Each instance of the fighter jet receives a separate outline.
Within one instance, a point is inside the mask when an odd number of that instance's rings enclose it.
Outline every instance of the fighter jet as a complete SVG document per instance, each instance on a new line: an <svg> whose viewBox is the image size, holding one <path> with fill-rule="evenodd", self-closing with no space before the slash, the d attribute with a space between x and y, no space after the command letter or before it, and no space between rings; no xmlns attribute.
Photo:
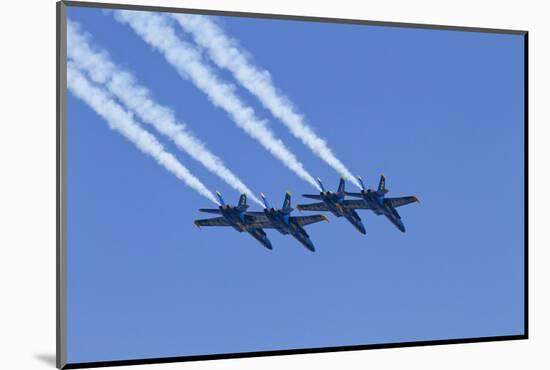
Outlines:
<svg viewBox="0 0 550 370"><path fill-rule="evenodd" d="M341 176L337 192L327 191L318 177L317 180L322 190L319 195L313 194L303 194L303 196L307 198L321 200L319 203L305 204L297 205L298 210L315 211L330 211L337 217L345 217L360 233L364 234L366 233L365 228L362 223L361 219L353 207L354 201L345 200L345 180Z"/></svg>
<svg viewBox="0 0 550 370"><path fill-rule="evenodd" d="M291 194L287 192L281 209L277 209L270 207L264 194L261 194L265 207L264 212L250 212L249 214L253 216L254 224L263 228L273 228L285 235L289 234L295 238L309 250L314 252L315 248L308 234L303 227L310 224L329 220L323 215L299 216L289 216L293 210L291 207Z"/></svg>
<svg viewBox="0 0 550 370"><path fill-rule="evenodd" d="M241 195L237 206L226 205L220 193L216 192L221 204L218 209L198 209L202 212L221 215L222 216L208 219L195 220L194 224L200 228L204 226L230 226L239 232L246 231L266 248L271 250L272 246L265 232L254 223L254 217L250 216L246 210L250 207L247 204L247 199L245 194Z"/></svg>
<svg viewBox="0 0 550 370"><path fill-rule="evenodd" d="M405 227L398 213L395 208L415 202L419 202L418 198L414 196L410 196L391 198L386 198L385 195L389 190L385 188L385 176L381 175L377 191L365 188L362 179L358 177L362 188L361 193L345 192L346 195L362 198L359 200L350 200L346 201L350 207L357 209L369 209L377 215L385 215L400 231L405 232Z"/></svg>

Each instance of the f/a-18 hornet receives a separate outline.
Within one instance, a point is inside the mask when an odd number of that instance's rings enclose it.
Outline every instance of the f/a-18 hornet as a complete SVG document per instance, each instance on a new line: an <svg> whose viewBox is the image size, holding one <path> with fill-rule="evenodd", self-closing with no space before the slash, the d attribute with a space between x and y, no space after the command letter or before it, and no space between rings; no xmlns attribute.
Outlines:
<svg viewBox="0 0 550 370"><path fill-rule="evenodd" d="M222 216L208 219L195 220L194 224L200 228L204 226L230 226L239 232L246 231L257 240L265 247L271 250L272 246L265 232L255 222L256 217L250 215L246 210L250 207L247 204L247 199L245 194L241 195L237 206L226 205L220 193L216 192L221 204L218 209L198 209L202 212L221 215Z"/></svg>
<svg viewBox="0 0 550 370"><path fill-rule="evenodd" d="M291 207L291 195L287 192L281 209L277 209L270 207L264 195L261 194L265 207L264 212L249 212L250 215L253 216L254 224L262 228L273 228L285 235L289 234L295 238L309 250L314 252L315 248L308 234L303 227L310 224L329 220L323 215L299 216L289 216L293 210Z"/></svg>
<svg viewBox="0 0 550 370"><path fill-rule="evenodd" d="M303 197L320 200L322 201L318 203L296 205L300 211L304 210L309 211L330 211L337 217L345 217L360 233L365 234L366 232L360 217L354 209L358 208L355 200L345 200L345 180L341 176L337 192L326 191L319 177L317 180L322 190L319 195L315 194L303 194Z"/></svg>
<svg viewBox="0 0 550 370"><path fill-rule="evenodd" d="M393 198L385 197L385 195L389 190L385 188L385 179L384 175L381 175L377 191L365 188L362 179L358 177L362 188L361 193L345 192L346 195L362 198L359 200L349 200L349 205L356 209L369 209L377 215L385 215L400 231L405 232L405 227L398 213L395 208L415 202L419 202L418 198L414 196L397 197Z"/></svg>

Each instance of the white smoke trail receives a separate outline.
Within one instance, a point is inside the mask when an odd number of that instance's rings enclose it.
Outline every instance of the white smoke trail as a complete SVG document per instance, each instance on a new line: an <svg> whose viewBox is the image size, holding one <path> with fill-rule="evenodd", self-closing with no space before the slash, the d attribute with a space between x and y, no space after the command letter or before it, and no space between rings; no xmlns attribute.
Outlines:
<svg viewBox="0 0 550 370"><path fill-rule="evenodd" d="M234 122L249 135L258 141L274 156L281 161L291 170L320 191L320 187L295 156L271 130L266 126L266 122L258 119L253 109L243 103L236 95L233 90L233 85L223 83L210 68L202 62L200 52L190 44L180 39L167 21L167 17L151 13L139 11L126 11L122 10L115 13L115 18L122 23L127 24L145 41L163 54L168 63L172 65L183 78L190 79L195 86L205 93L214 105L225 110Z"/></svg>
<svg viewBox="0 0 550 370"><path fill-rule="evenodd" d="M306 122L303 116L297 113L289 99L276 88L268 71L257 66L247 57L248 53L239 46L238 42L232 39L214 22L205 16L185 14L173 14L173 16L184 30L192 34L196 43L207 51L210 57L218 67L229 70L238 82L258 98L263 105L278 119L286 126L295 137L299 139L315 154L345 178L350 180L353 184L360 188L360 184L341 161L337 158L324 139L320 138Z"/></svg>
<svg viewBox="0 0 550 370"><path fill-rule="evenodd" d="M211 172L218 176L233 188L241 193L245 193L248 197L260 205L263 204L242 181L231 171L225 165L221 159L208 150L206 146L191 133L187 129L185 124L177 121L172 110L160 105L152 99L148 90L137 82L133 75L114 64L106 52L97 50L90 45L89 36L82 31L79 24L69 20L67 24L68 56L74 63L77 68L87 72L93 81L105 85L110 92L114 95L129 109L137 113L141 120L154 126L157 131L171 139L178 147L200 163Z"/></svg>
<svg viewBox="0 0 550 370"><path fill-rule="evenodd" d="M107 121L110 127L120 133L139 148L143 152L151 156L162 166L200 194L215 203L219 204L217 200L201 181L197 178L170 153L168 153L152 134L143 129L134 120L131 114L110 98L109 94L102 89L95 86L70 62L67 63L67 81L68 87L73 94L87 104L100 116Z"/></svg>

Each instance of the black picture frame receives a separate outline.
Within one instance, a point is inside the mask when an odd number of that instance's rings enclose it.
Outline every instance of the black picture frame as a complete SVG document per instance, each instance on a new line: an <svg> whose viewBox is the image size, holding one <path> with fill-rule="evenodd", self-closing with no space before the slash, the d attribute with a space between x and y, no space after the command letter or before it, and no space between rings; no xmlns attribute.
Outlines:
<svg viewBox="0 0 550 370"><path fill-rule="evenodd" d="M529 275L528 252L528 149L528 76L528 31L522 30L499 29L377 21L306 16L198 9L75 1L59 1L56 5L56 60L56 128L57 132L56 153L56 276L56 367L60 369L69 369L165 363L271 356L364 350L375 349L413 347L454 344L520 340L529 339L529 291L528 279ZM66 6L111 9L118 9L227 16L316 22L413 28L488 33L522 35L524 42L524 195L523 225L524 241L524 333L520 335L511 335L390 343L314 348L300 348L284 350L262 351L154 358L78 363L67 363L66 348L66 251L66 162L66 63L67 59L66 42Z"/></svg>

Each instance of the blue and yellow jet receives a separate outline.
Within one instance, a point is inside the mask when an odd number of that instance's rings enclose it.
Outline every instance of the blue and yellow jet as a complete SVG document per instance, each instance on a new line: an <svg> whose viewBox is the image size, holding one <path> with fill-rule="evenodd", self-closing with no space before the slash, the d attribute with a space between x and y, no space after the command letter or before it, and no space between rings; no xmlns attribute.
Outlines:
<svg viewBox="0 0 550 370"><path fill-rule="evenodd" d="M269 206L265 196L261 194L265 207L263 212L249 212L253 219L253 224L262 228L273 228L285 235L290 234L309 250L314 252L315 248L308 234L303 227L310 224L329 220L323 215L299 216L289 216L293 210L291 207L291 194L287 192L281 209L276 209Z"/></svg>
<svg viewBox="0 0 550 370"><path fill-rule="evenodd" d="M360 233L364 234L366 233L365 228L359 216L355 211L356 207L355 201L351 201L345 200L345 179L341 176L337 192L326 191L319 177L317 180L322 190L319 195L315 194L303 194L303 196L307 198L321 200L319 203L305 204L296 205L300 211L304 210L309 211L330 211L337 217L345 217Z"/></svg>
<svg viewBox="0 0 550 370"><path fill-rule="evenodd" d="M239 232L246 231L266 248L271 250L272 246L265 232L261 227L258 227L255 221L256 218L250 215L246 212L249 207L247 204L247 199L245 194L241 195L237 206L226 205L220 193L216 192L221 204L218 209L198 209L202 212L221 215L222 216L208 219L195 220L194 224L200 228L204 226L230 226Z"/></svg>
<svg viewBox="0 0 550 370"><path fill-rule="evenodd" d="M405 227L398 213L395 208L415 202L419 202L418 198L414 196L410 196L391 198L384 197L389 190L385 186L385 179L384 175L381 175L377 191L365 188L362 179L358 176L362 189L360 193L346 192L344 194L354 197L362 198L359 200L349 200L345 201L349 206L355 209L369 209L377 215L385 215L400 231L405 232Z"/></svg>

